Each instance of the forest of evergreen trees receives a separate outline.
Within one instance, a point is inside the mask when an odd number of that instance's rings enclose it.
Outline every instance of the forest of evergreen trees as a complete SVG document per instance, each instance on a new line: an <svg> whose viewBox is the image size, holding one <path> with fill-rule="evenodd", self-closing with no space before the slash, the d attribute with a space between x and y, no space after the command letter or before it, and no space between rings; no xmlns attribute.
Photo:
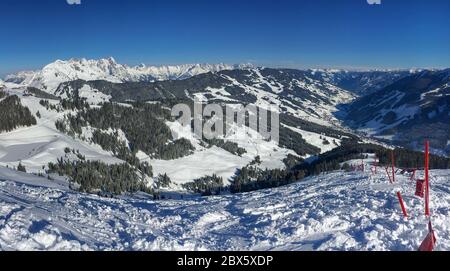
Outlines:
<svg viewBox="0 0 450 271"><path fill-rule="evenodd" d="M359 138L353 134L337 130L330 127L325 126L310 122L299 118L289 114L280 114L280 122L288 126L297 127L302 130L311 132L339 139L347 138L354 142L359 142Z"/></svg>
<svg viewBox="0 0 450 271"><path fill-rule="evenodd" d="M135 168L126 163L115 165L109 165L99 161L69 161L62 158L55 164L50 162L48 173L55 173L64 176L68 176L71 182L78 185L81 192L94 193L106 192L119 195L125 192L132 193L140 191L152 194L152 190L146 186L145 179L137 173Z"/></svg>
<svg viewBox="0 0 450 271"><path fill-rule="evenodd" d="M1 99L7 96L7 93L3 91L0 89L0 99Z"/></svg>
<svg viewBox="0 0 450 271"><path fill-rule="evenodd" d="M171 184L172 182L169 176L165 173L166 174L159 174L155 180L155 184L157 189L166 188L168 188Z"/></svg>
<svg viewBox="0 0 450 271"><path fill-rule="evenodd" d="M254 166L250 165L238 170L230 187L230 191L233 193L237 193L248 192L263 189L278 187L296 182L302 180L305 176L305 172L300 170L285 170L281 169L267 170L269 169L263 170Z"/></svg>
<svg viewBox="0 0 450 271"><path fill-rule="evenodd" d="M125 142L119 140L117 131L111 134L100 132L98 129L93 132L92 142L101 146L104 150L112 152L114 156L120 159L125 161L131 165L135 167L141 172L145 174L150 177L154 176L153 175L152 168L147 162L141 162L136 156L136 152L132 152L128 147Z"/></svg>
<svg viewBox="0 0 450 271"><path fill-rule="evenodd" d="M288 170L294 167L303 162L304 162L304 159L300 157L290 154L288 154L286 158L283 161L283 162Z"/></svg>
<svg viewBox="0 0 450 271"><path fill-rule="evenodd" d="M237 143L228 141L224 141L223 139L205 139L203 140L208 146L209 147L216 146L225 150L232 154L240 156L248 152L243 148L239 147Z"/></svg>
<svg viewBox="0 0 450 271"><path fill-rule="evenodd" d="M424 153L410 150L402 148L396 148L394 151L395 163L396 167L407 168L411 169L413 168L420 169L424 169L425 158ZM434 155L430 155L429 160L429 165L430 169L450 169L450 158ZM380 164L386 166L391 166L391 150L382 149L377 152L377 155L380 161Z"/></svg>
<svg viewBox="0 0 450 271"><path fill-rule="evenodd" d="M189 141L185 139L173 140L171 131L163 121L170 119L170 113L158 104L152 104L136 103L131 107L125 107L110 103L105 103L101 108L88 108L80 112L76 115L66 115L65 120L55 123L58 129L70 135L80 135L82 132L82 127L90 126L101 130L107 130L111 128L115 130L121 129L129 142L129 148L133 154L140 150L148 154L153 158L167 160L176 159L191 154L194 148ZM109 150L115 151L119 154L123 154L124 146L111 146L118 143L104 135L96 134L95 142Z"/></svg>
<svg viewBox="0 0 450 271"><path fill-rule="evenodd" d="M37 88L32 87L28 87L26 91L26 94L30 94L37 98L55 100L60 100L60 98L59 97L41 90Z"/></svg>
<svg viewBox="0 0 450 271"><path fill-rule="evenodd" d="M14 95L12 96L7 96L2 100L0 102L0 132L8 132L22 126L29 126L36 125L37 122L35 117L31 113L29 109L21 104L19 96Z"/></svg>
<svg viewBox="0 0 450 271"><path fill-rule="evenodd" d="M334 161L341 163L348 160L362 158L360 154L367 153L375 153L379 159L380 165L389 166L391 165L391 156L392 150L383 147L379 145L371 144L356 144L348 143L341 146L319 156L319 160L312 164L320 164L321 162ZM419 151L414 151L403 148L397 148L394 150L395 162L395 166L402 168L413 168L424 169L424 153ZM434 155L430 155L430 169L450 169L450 158Z"/></svg>
<svg viewBox="0 0 450 271"><path fill-rule="evenodd" d="M39 103L42 106L46 108L46 110L48 110L57 111L58 113L63 111L62 107L60 105L56 105L49 102L49 100L40 100Z"/></svg>
<svg viewBox="0 0 450 271"><path fill-rule="evenodd" d="M182 185L183 188L194 193L201 194L202 196L219 195L223 189L223 178L218 176L214 174L214 175L211 176L207 176L197 179L192 182L187 183Z"/></svg>
<svg viewBox="0 0 450 271"><path fill-rule="evenodd" d="M280 135L279 142L280 146L290 149L294 151L299 155L303 156L309 154L315 155L316 154L320 153L321 149L306 142L306 141L301 135L301 134L295 132L288 128L282 127L280 127Z"/></svg>

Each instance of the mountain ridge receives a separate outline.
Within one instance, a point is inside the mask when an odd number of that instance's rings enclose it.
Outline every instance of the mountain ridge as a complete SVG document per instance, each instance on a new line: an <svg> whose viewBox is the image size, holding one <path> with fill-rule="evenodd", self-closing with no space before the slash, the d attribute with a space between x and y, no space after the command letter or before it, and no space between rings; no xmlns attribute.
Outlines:
<svg viewBox="0 0 450 271"><path fill-rule="evenodd" d="M21 71L8 75L4 79L5 82L12 83L39 88L48 92L55 91L59 84L69 81L80 79L88 81L97 80L104 80L116 83L125 82L148 82L185 79L197 75L210 72L217 72L226 70L258 68L251 63L234 64L232 65L223 63L213 64L204 63L204 64L197 63L191 64L149 66L144 64L133 66L118 63L113 57L100 59L72 58L68 60L57 60L48 64L41 69L28 71ZM330 83L342 88L346 88L358 94L366 92L373 92L379 90L395 81L412 74L423 71L427 69L368 69L362 70L340 69L291 69L307 72L312 78ZM348 81L357 82L349 84ZM271 68L262 66L259 68ZM433 71L438 69L428 69Z"/></svg>
<svg viewBox="0 0 450 271"><path fill-rule="evenodd" d="M251 64L242 64L230 65L221 63L219 64L189 64L166 66L147 66L142 64L137 66L130 66L117 63L113 57L97 60L81 58L83 59L57 60L47 65L40 70L32 71L23 71L6 76L5 81L8 82L38 88L48 92L54 91L62 83L80 79L88 81L97 80L104 80L116 83L131 82L147 82L167 80L176 80L188 78L192 76L204 73L235 69L243 69L251 66Z"/></svg>

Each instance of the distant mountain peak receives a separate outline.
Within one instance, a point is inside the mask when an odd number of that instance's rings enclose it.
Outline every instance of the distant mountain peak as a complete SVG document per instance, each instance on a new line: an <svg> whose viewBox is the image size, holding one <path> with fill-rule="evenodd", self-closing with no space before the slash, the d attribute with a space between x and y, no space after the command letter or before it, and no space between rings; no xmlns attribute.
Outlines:
<svg viewBox="0 0 450 271"><path fill-rule="evenodd" d="M218 72L223 70L242 69L253 67L253 65L249 64L228 65L223 63L215 64L200 64L198 63L192 64L157 66L148 66L143 64L133 67L119 63L112 57L99 59L73 58L66 60L57 60L45 66L42 70L36 71L25 71L6 76L6 81L28 86L36 87L48 92L54 92L61 83L81 79L86 81L97 80L104 80L116 83L127 82L146 82L185 79L197 75L210 72Z"/></svg>

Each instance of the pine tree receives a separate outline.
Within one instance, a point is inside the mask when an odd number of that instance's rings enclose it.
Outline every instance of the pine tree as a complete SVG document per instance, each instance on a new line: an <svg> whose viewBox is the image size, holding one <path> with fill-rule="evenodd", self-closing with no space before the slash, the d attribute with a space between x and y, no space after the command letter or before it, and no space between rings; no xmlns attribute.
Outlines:
<svg viewBox="0 0 450 271"><path fill-rule="evenodd" d="M17 171L24 172L26 173L26 170L25 165L24 167L20 161L19 164L17 168Z"/></svg>

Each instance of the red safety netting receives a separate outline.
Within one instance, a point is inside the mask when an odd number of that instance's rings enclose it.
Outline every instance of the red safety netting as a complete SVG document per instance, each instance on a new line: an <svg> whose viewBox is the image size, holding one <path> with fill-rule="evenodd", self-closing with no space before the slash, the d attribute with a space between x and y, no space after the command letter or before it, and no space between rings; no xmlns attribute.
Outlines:
<svg viewBox="0 0 450 271"><path fill-rule="evenodd" d="M425 194L425 180L417 180L416 183L416 189L415 196L422 198L424 198Z"/></svg>
<svg viewBox="0 0 450 271"><path fill-rule="evenodd" d="M429 232L426 237L424 241L422 243L419 248L419 251L430 252L434 250L437 240L430 220L428 227L429 228Z"/></svg>

